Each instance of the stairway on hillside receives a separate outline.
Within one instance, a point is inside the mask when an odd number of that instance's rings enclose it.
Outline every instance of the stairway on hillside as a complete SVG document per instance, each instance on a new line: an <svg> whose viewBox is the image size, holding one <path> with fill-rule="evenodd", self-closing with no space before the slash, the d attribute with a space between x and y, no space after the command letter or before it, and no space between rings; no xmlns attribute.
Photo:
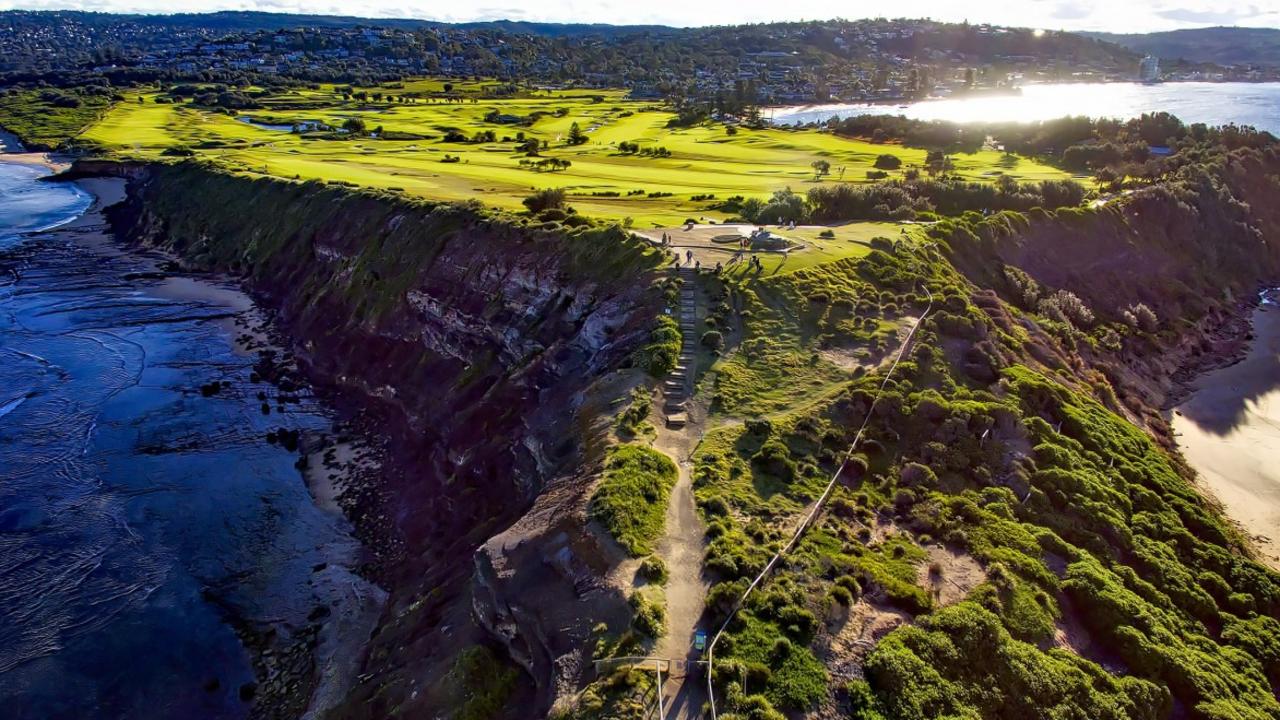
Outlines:
<svg viewBox="0 0 1280 720"><path fill-rule="evenodd" d="M697 342L695 285L696 273L692 267L682 266L678 271L682 281L678 318L682 339L681 353L676 365L664 382L664 411L668 427L681 427L688 423L688 417L686 404L692 389Z"/></svg>

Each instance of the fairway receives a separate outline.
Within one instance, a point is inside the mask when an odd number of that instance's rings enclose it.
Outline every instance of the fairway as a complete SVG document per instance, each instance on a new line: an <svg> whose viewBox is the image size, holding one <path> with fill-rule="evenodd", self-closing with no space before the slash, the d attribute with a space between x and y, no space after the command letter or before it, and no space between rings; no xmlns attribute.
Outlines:
<svg viewBox="0 0 1280 720"><path fill-rule="evenodd" d="M233 172L344 182L445 200L477 200L503 209L522 210L521 200L538 188L565 188L574 207L589 216L632 222L636 229L678 225L688 218L720 222L727 216L715 206L730 197L765 197L786 187L801 193L818 183L864 183L879 154L898 155L904 169L924 164L925 150L847 139L816 130L726 128L718 123L671 128L675 115L653 103L625 99L625 91L531 90L514 97L490 97L494 83L459 83L451 88L452 101L425 95L444 91L443 81L421 80L382 90L397 100L344 97L334 85L259 98L262 107L233 116L180 103L156 103L157 94L130 95L80 136L107 156L158 160L177 151L208 159ZM1068 178L1066 173L1034 161L991 151L953 155L954 173L964 179L989 181L1003 173L1024 181ZM291 132L292 127L316 123L337 128L358 117L375 136L358 137L337 132ZM569 161L567 169L539 170L529 164L548 160ZM828 161L831 174L815 181L812 163ZM529 156L519 145L521 141L538 141L537 155ZM568 137L575 123L586 140L572 145ZM639 145L641 153L621 151L620 144ZM477 133L492 132L492 140L473 141ZM412 93L424 94L406 103L397 98Z"/></svg>

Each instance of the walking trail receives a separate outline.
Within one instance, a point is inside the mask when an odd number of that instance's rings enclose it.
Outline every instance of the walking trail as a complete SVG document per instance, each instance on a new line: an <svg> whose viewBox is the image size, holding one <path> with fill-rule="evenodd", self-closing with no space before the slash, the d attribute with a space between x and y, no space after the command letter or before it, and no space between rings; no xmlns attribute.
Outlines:
<svg viewBox="0 0 1280 720"><path fill-rule="evenodd" d="M702 437L703 412L691 402L690 394L695 373L697 337L696 316L695 274L691 268L681 267L680 273L684 282L680 306L680 323L683 339L679 363L663 386L664 404L654 447L672 458L678 469L678 478L671 495L666 515L665 533L657 551L667 565L669 576L665 589L667 601L667 631L656 648L656 656L672 660L668 679L663 689L665 720L676 720L701 717L705 694L705 683L696 663L701 654L694 649L694 637L703 614L708 584L703 578L702 563L705 550L705 528L696 510L692 485L690 456Z"/></svg>

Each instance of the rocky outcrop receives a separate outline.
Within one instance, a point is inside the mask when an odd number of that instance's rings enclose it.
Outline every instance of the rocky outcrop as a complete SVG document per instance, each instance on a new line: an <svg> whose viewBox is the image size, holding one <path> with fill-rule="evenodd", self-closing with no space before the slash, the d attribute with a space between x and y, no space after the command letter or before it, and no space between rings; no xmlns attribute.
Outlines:
<svg viewBox="0 0 1280 720"><path fill-rule="evenodd" d="M576 547L582 532L553 532L560 523L578 524L586 483L584 441L597 431L588 421L612 387L603 382L645 338L662 299L651 288L657 257L616 228L567 231L489 213L477 205L434 204L390 193L359 192L332 186L230 176L193 163L160 165L80 164L72 172L128 177L128 200L110 211L110 219L123 239L172 252L185 266L237 275L262 304L275 310L307 374L344 404L374 414L391 439L400 472L381 489L382 504L355 521L383 518L399 550L385 556L378 578L392 590L388 610L369 648L358 688L336 715L354 717L432 709L432 681L445 675L456 650L478 640L469 614L533 676L541 704L553 700L557 658L582 638L570 638L533 603L536 595L512 596L536 585L578 599L598 594L594 612L625 622L625 602L585 579L602 571L589 548Z"/></svg>

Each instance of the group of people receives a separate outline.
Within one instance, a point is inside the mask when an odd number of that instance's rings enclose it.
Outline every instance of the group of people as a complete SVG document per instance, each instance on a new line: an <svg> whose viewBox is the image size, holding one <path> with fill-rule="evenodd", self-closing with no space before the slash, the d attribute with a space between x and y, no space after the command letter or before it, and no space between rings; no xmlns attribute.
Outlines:
<svg viewBox="0 0 1280 720"><path fill-rule="evenodd" d="M677 266L684 265L692 265L697 272L701 272L701 261L694 259L693 249L686 249L682 257L678 250L672 252L672 264ZM730 261L730 265L741 261L750 249L752 242L752 237L743 237L739 242L738 250ZM758 256L752 254L748 263L748 267L759 272L763 271L763 266ZM660 246L666 248L671 248L673 244L673 238L669 233L663 232L661 237ZM717 275L721 273L725 264L717 262L713 271Z"/></svg>

